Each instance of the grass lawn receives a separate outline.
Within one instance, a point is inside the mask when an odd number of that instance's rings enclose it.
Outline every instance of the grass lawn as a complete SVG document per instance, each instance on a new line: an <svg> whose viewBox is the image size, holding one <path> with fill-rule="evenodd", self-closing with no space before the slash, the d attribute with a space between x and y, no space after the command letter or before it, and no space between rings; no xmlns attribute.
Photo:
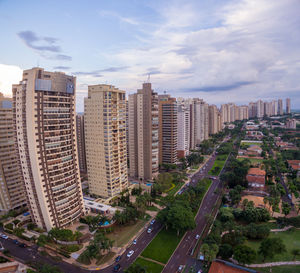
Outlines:
<svg viewBox="0 0 300 273"><path fill-rule="evenodd" d="M208 174L211 175L219 175L219 174L223 167L226 161L227 155L218 155L212 167L209 171ZM219 168L217 171L215 169L216 167Z"/></svg>
<svg viewBox="0 0 300 273"><path fill-rule="evenodd" d="M160 209L155 206L148 206L146 210L151 211L160 211L158 210Z"/></svg>
<svg viewBox="0 0 300 273"><path fill-rule="evenodd" d="M146 221L142 220L138 220L135 224L131 225L119 226L115 226L114 228L114 232L107 234L107 237L112 240L114 240L114 242L113 246L119 247L123 246L135 235L136 235L139 230L144 226Z"/></svg>
<svg viewBox="0 0 300 273"><path fill-rule="evenodd" d="M270 232L269 238L278 238L278 237L282 239L287 251L282 254L278 254L273 257L273 259L266 259L265 262L289 261L293 261L293 255L291 254L291 250L294 249L300 249L300 230L289 230L289 231L273 233L275 232ZM253 241L247 240L245 244L249 246L255 250L258 251L260 244L261 240L257 241ZM256 260L252 263L263 263L263 260L261 256L257 255L257 256Z"/></svg>
<svg viewBox="0 0 300 273"><path fill-rule="evenodd" d="M259 143L255 142L248 141L246 142L241 142L241 145L248 145L246 146L254 145L261 146L262 145L262 141L261 143L257 142Z"/></svg>
<svg viewBox="0 0 300 273"><path fill-rule="evenodd" d="M139 257L134 263L134 264L138 264L145 267L147 272L148 273L158 273L162 272L163 268L163 266L159 264L152 262L149 261Z"/></svg>
<svg viewBox="0 0 300 273"><path fill-rule="evenodd" d="M176 184L174 188L167 192L167 194L171 196L175 195L176 192L181 188L184 183L185 182L180 182Z"/></svg>
<svg viewBox="0 0 300 273"><path fill-rule="evenodd" d="M299 273L300 271L300 266L298 265L288 265L284 266L277 266L271 267L272 271L270 272L275 273ZM269 273L270 271L270 267L267 267L263 268L256 268L254 269L262 273Z"/></svg>
<svg viewBox="0 0 300 273"><path fill-rule="evenodd" d="M243 161L245 159L249 159L252 164L260 163L264 160L263 159L259 159L253 158L249 157L251 158L243 158L239 157L241 158L236 158L240 161Z"/></svg>
<svg viewBox="0 0 300 273"><path fill-rule="evenodd" d="M172 254L180 241L183 235L183 234L178 235L177 237L177 232L172 230L167 230L163 228L152 241L142 253L141 256L155 260L160 262L166 264Z"/></svg>

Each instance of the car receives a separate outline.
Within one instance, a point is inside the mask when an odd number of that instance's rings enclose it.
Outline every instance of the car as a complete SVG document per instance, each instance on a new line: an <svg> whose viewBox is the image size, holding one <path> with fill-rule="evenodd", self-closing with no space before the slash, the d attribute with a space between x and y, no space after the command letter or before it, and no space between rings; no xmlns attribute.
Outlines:
<svg viewBox="0 0 300 273"><path fill-rule="evenodd" d="M196 240L197 238L197 241L200 237L200 235L198 233L195 237Z"/></svg>
<svg viewBox="0 0 300 273"><path fill-rule="evenodd" d="M17 240L13 240L13 243L17 245L19 244L19 241Z"/></svg>
<svg viewBox="0 0 300 273"><path fill-rule="evenodd" d="M149 227L147 231L147 233L151 234L150 233L152 232L153 228L151 227Z"/></svg>
<svg viewBox="0 0 300 273"><path fill-rule="evenodd" d="M155 219L153 219L150 223L152 226L155 222Z"/></svg>
<svg viewBox="0 0 300 273"><path fill-rule="evenodd" d="M7 241L8 237L8 236L4 234L1 234L0 236L4 239L6 239Z"/></svg>
<svg viewBox="0 0 300 273"><path fill-rule="evenodd" d="M200 268L197 273L202 273L202 270Z"/></svg>
<svg viewBox="0 0 300 273"><path fill-rule="evenodd" d="M134 239L133 242L134 245L138 244L137 243L137 239Z"/></svg>
<svg viewBox="0 0 300 273"><path fill-rule="evenodd" d="M177 272L182 272L184 267L183 265L180 265L178 268Z"/></svg>
<svg viewBox="0 0 300 273"><path fill-rule="evenodd" d="M114 266L113 271L114 272L118 272L121 266L122 265L118 264Z"/></svg>
<svg viewBox="0 0 300 273"><path fill-rule="evenodd" d="M22 243L18 245L20 246L18 247L25 248L28 246L26 244Z"/></svg>
<svg viewBox="0 0 300 273"><path fill-rule="evenodd" d="M130 250L127 255L128 259L129 258L133 255L134 251L132 250Z"/></svg>
<svg viewBox="0 0 300 273"><path fill-rule="evenodd" d="M121 256L117 256L115 260L117 262L119 262L121 260Z"/></svg>

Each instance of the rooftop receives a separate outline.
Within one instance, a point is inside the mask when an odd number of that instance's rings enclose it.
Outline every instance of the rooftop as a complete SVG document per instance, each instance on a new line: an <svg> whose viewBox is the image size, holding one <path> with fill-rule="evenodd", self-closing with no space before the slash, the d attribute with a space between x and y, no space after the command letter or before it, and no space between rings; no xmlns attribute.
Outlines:
<svg viewBox="0 0 300 273"><path fill-rule="evenodd" d="M248 272L253 273L259 273L255 270L246 268L226 261L220 260L219 261L218 259L213 261L210 268L209 273L244 273Z"/></svg>
<svg viewBox="0 0 300 273"><path fill-rule="evenodd" d="M266 174L266 172L265 171L260 169L261 168L250 168L248 171L248 175L259 176L265 176Z"/></svg>

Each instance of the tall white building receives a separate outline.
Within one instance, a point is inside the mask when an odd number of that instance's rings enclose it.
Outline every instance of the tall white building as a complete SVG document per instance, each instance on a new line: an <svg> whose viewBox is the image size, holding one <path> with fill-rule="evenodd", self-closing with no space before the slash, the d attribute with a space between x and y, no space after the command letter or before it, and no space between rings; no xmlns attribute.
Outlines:
<svg viewBox="0 0 300 273"><path fill-rule="evenodd" d="M189 105L187 106L186 107L183 103L178 105L177 120L178 139L177 148L177 152L178 158L180 158L184 157L189 154L190 146L190 109Z"/></svg>
<svg viewBox="0 0 300 273"><path fill-rule="evenodd" d="M75 78L60 72L48 72L41 68L35 68L23 71L23 80L18 84L13 86L14 117L15 121L18 152L31 216L33 221L40 227L49 230L54 227L63 228L73 223L83 215L84 211L77 152L75 97Z"/></svg>
<svg viewBox="0 0 300 273"><path fill-rule="evenodd" d="M127 165L126 132L126 112L125 91L120 90L111 85L101 84L88 86L88 97L84 99L85 113L85 139L87 166L89 187L90 193L105 197L112 197L118 194L128 187Z"/></svg>

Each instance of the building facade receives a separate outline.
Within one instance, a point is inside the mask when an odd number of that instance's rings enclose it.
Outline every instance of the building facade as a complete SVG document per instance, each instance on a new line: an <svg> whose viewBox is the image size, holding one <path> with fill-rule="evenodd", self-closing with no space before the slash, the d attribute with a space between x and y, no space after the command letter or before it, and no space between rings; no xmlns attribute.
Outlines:
<svg viewBox="0 0 300 273"><path fill-rule="evenodd" d="M158 103L158 94L152 90L151 83L144 83L143 88L138 90L136 94L129 95L128 102L128 110L129 108L128 117L129 141L129 174L130 176L144 181L152 179L158 175L159 167L159 137L158 128L159 124Z"/></svg>
<svg viewBox="0 0 300 273"><path fill-rule="evenodd" d="M283 103L282 99L278 99L278 115L283 115Z"/></svg>
<svg viewBox="0 0 300 273"><path fill-rule="evenodd" d="M77 152L75 99L75 78L60 72L48 72L41 68L34 68L23 72L23 80L18 84L13 86L13 109L18 152L30 212L33 222L42 228L49 230L54 227L63 228L75 222L83 215L84 211Z"/></svg>
<svg viewBox="0 0 300 273"><path fill-rule="evenodd" d="M13 111L12 106L12 99L4 97L2 93L0 93L0 211L8 211L12 209L20 208L26 205L26 198L24 185L23 180L22 172L20 166L18 158L15 135L14 132Z"/></svg>
<svg viewBox="0 0 300 273"><path fill-rule="evenodd" d="M85 100L84 106L85 108L85 134L87 165L89 188L90 193L106 198L116 196L128 187L127 164L126 131L126 110L125 91L120 90L111 85L106 85L102 84L88 86L88 96Z"/></svg>
<svg viewBox="0 0 300 273"><path fill-rule="evenodd" d="M77 142L78 156L80 173L85 174L87 173L86 159L85 140L84 120L84 115L82 114L77 114L76 117L76 122L77 138Z"/></svg>
<svg viewBox="0 0 300 273"><path fill-rule="evenodd" d="M290 114L291 112L291 103L290 98L287 98L286 101L286 114Z"/></svg>
<svg viewBox="0 0 300 273"><path fill-rule="evenodd" d="M165 163L170 164L177 164L177 142L178 138L177 131L177 105L176 98L171 98L170 95L158 95L159 107L159 163L161 164Z"/></svg>
<svg viewBox="0 0 300 273"><path fill-rule="evenodd" d="M190 146L190 109L189 105L184 105L186 104L182 103L178 105L177 118L177 157L180 158L187 156L189 154Z"/></svg>

